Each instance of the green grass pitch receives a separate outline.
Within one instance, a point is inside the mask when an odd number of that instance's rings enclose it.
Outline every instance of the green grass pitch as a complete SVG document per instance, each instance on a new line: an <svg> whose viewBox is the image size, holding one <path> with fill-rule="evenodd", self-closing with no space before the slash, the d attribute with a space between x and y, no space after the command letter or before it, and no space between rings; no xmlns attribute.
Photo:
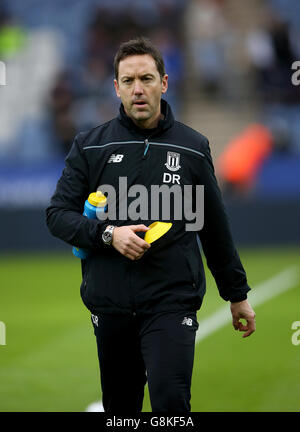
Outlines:
<svg viewBox="0 0 300 432"><path fill-rule="evenodd" d="M1 282L0 295L0 320L6 325L6 345L0 345L0 411L84 411L89 404L100 399L101 395L96 347L89 313L81 302L79 291L81 277L79 261L71 255L71 247L69 255L62 254L1 256L0 265ZM192 388L192 411L300 411L300 345L292 345L292 323L300 320L300 249L261 249L239 250L250 283L255 293L255 286L291 266L299 266L299 279L293 288L255 307L257 331L249 338L243 339L241 333L235 331L229 323L199 342L196 347ZM198 317L201 330L201 321L226 304L219 296L211 274L207 272L207 293ZM148 392L146 388L144 411L151 411Z"/></svg>

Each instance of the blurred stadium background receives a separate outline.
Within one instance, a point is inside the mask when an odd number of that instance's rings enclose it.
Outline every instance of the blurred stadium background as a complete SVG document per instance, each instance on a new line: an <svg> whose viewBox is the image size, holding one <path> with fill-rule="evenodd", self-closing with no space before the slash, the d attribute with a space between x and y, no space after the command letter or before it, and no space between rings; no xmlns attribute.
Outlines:
<svg viewBox="0 0 300 432"><path fill-rule="evenodd" d="M207 295L200 314L192 398L192 411L300 411L300 346L292 344L292 323L300 320L300 86L292 85L292 63L300 58L300 6L298 0L138 0L2 0L0 4L0 60L6 65L6 85L0 85L0 319L6 326L6 341L0 336L0 411L84 411L90 403L101 399L96 348L88 311L82 305L79 294L80 264L71 254L71 247L51 237L46 228L44 212L62 169L65 157L76 133L102 123L115 116L119 104L113 89L113 56L120 42L141 34L150 37L162 50L170 82L167 97L178 119L209 137L218 178L228 211L234 236L252 288L251 298L257 314L257 332L247 341L232 330L229 313L218 313L224 306L209 272ZM149 397L146 393L144 411L150 411Z"/></svg>

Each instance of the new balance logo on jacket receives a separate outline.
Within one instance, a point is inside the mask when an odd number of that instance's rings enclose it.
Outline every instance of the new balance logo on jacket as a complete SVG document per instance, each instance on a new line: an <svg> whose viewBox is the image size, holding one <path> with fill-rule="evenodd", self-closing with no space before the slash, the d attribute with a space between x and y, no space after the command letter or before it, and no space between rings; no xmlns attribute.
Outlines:
<svg viewBox="0 0 300 432"><path fill-rule="evenodd" d="M108 162L109 163L116 163L121 162L124 156L123 154L112 154L109 159Z"/></svg>

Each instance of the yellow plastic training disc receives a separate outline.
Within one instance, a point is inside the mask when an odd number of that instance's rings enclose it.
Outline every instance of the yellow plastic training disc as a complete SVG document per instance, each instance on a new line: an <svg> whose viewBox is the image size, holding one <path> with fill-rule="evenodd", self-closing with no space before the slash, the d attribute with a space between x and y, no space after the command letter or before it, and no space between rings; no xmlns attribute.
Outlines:
<svg viewBox="0 0 300 432"><path fill-rule="evenodd" d="M144 240L149 243L153 242L162 236L172 227L172 223L168 223L157 221L149 225L149 230L145 232Z"/></svg>

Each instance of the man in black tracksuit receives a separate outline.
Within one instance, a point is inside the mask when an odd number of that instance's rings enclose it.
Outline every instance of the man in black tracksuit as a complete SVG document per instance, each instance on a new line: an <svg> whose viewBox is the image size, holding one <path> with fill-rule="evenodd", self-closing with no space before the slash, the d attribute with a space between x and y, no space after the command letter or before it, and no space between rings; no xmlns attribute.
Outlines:
<svg viewBox="0 0 300 432"><path fill-rule="evenodd" d="M190 412L190 392L196 331L198 327L196 311L200 308L205 291L205 276L198 244L200 240L209 268L213 275L222 298L230 302L234 328L244 332L245 338L255 330L254 312L247 300L248 285L245 272L233 243L225 210L215 176L208 141L204 136L174 119L170 107L160 96L167 92L168 80L160 53L150 42L143 38L122 44L115 58L115 89L122 102L118 117L90 131L78 134L66 159L66 165L46 213L48 226L52 234L77 247L89 249L91 253L82 263L81 298L91 313L97 342L104 408L106 412L139 412L142 408L145 382L148 381L152 410L158 412ZM181 218L176 217L172 204L167 221L173 224L168 232L150 245L143 239L148 226L158 218L152 219L150 193L152 185L174 187L183 192L185 186L193 185L188 208L196 213L204 212L204 223L191 230L187 229L187 216L183 211ZM116 191L116 217L107 220L89 219L82 215L84 203L91 192L101 189L108 184ZM138 202L144 209L139 218L132 219L132 207L138 212L134 189L127 193L132 186L141 186L149 194ZM204 201L197 200L198 185L204 186ZM244 318L248 324L243 325L239 318ZM124 180L128 189L124 194ZM159 221L164 219L160 210Z"/></svg>

